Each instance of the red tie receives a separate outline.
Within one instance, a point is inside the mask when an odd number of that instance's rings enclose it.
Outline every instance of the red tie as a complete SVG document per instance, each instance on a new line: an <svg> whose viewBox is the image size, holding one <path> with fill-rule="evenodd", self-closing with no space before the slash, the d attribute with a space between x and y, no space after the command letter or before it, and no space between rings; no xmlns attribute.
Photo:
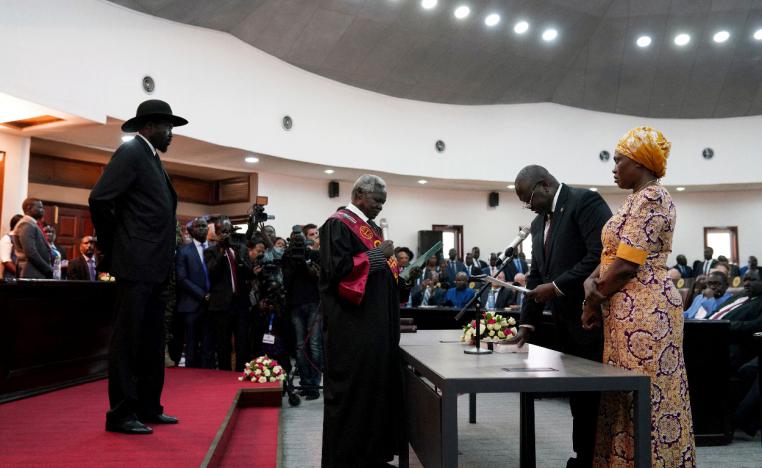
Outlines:
<svg viewBox="0 0 762 468"><path fill-rule="evenodd" d="M226 257L228 260L230 266L232 278L232 292L235 293L237 292L237 269L235 261L235 256L233 250L229 247L225 252Z"/></svg>

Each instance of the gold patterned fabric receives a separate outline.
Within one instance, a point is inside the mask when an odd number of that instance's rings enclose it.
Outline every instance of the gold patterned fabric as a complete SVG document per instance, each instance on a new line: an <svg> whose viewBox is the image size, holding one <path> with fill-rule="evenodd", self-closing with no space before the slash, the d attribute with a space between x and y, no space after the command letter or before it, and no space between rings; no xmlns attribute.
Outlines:
<svg viewBox="0 0 762 468"><path fill-rule="evenodd" d="M617 152L631 159L649 169L659 178L663 177L666 172L666 163L671 148L671 144L660 131L645 126L635 128L622 137L618 143L616 149Z"/></svg>
<svg viewBox="0 0 762 468"><path fill-rule="evenodd" d="M681 296L667 275L666 259L670 251L676 215L674 205L668 191L659 185L653 185L631 195L603 229L602 236L603 251L600 274L602 278L616 257L646 255L635 277L611 297L603 311L604 325L604 362L622 368L638 371L649 375L651 380L651 450L652 466L670 468L695 466L695 448L687 380L683 357L683 320ZM634 465L633 401L631 392L603 392L601 400L594 463L595 467L625 467Z"/></svg>

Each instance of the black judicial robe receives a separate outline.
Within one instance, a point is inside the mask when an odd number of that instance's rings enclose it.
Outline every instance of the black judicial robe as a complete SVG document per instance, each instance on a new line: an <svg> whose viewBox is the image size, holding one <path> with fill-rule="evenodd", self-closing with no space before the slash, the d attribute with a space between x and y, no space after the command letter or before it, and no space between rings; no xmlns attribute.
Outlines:
<svg viewBox="0 0 762 468"><path fill-rule="evenodd" d="M391 460L399 450L402 426L402 388L399 349L400 328L399 313L400 292L390 268L369 272L362 301L356 305L339 296L338 283L353 271L353 256L367 252L368 248L340 219L330 218L320 229L321 248L320 308L323 320L325 359L323 444L322 467L360 467Z"/></svg>

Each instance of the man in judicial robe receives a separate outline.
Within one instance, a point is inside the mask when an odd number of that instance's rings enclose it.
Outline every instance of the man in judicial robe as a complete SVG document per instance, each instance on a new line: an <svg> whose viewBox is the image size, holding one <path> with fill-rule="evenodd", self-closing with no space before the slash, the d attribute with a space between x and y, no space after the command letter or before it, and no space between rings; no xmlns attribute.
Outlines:
<svg viewBox="0 0 762 468"><path fill-rule="evenodd" d="M521 170L515 180L517 197L524 203L524 207L538 213L531 225L532 245L532 262L526 286L530 291L523 302L518 335L514 340L523 344L540 324L544 307L550 306L555 326L555 349L561 352L600 362L602 361L603 339L601 328L585 331L581 325L582 302L584 298L583 282L599 264L602 249L601 236L602 228L611 216L609 207L598 193L561 184L542 166L530 165ZM578 457L569 459L567 468L586 467L591 465L596 429L599 396L598 392L572 392L570 396L570 406L573 418L573 448Z"/></svg>
<svg viewBox="0 0 762 468"><path fill-rule="evenodd" d="M377 176L363 175L354 184L351 204L330 217L320 229L320 250L321 262L320 293L323 322L325 356L322 467L367 467L386 466L400 450L402 402L401 373L398 343L400 330L399 315L400 291L392 241L383 240L381 231L373 221L382 209L387 197L385 182Z"/></svg>
<svg viewBox="0 0 762 468"><path fill-rule="evenodd" d="M139 105L135 117L121 125L124 132L138 132L135 138L122 144L115 152L90 194L89 203L93 223L103 257L98 264L98 270L108 272L116 278L116 292L114 326L109 349L108 386L110 409L106 416L106 431L130 434L152 434L152 429L145 424L176 424L178 419L164 414L160 399L164 381L164 353L165 345L163 324L166 300L164 296L172 267L176 241L175 220L177 201L176 193L156 151L166 152L171 141L173 127L188 124L185 119L173 115L169 104L158 100L148 100Z"/></svg>

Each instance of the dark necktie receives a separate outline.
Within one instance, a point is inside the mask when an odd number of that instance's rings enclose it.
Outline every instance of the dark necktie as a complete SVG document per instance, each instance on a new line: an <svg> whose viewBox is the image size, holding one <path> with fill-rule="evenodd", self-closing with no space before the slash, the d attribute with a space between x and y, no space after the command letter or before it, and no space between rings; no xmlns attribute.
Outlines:
<svg viewBox="0 0 762 468"><path fill-rule="evenodd" d="M206 248L206 243L201 243L200 245L202 249L200 257L203 273L204 271L206 292L210 292L210 282L207 267L204 260L203 254L203 250L207 249Z"/></svg>
<svg viewBox="0 0 762 468"><path fill-rule="evenodd" d="M544 253L546 258L548 257L549 253L550 241L552 234L553 227L552 218L552 214L551 212L548 216L547 223L548 227L547 232L545 239L544 246Z"/></svg>
<svg viewBox="0 0 762 468"><path fill-rule="evenodd" d="M232 283L232 292L235 294L237 291L237 272L236 261L233 249L229 248L225 250L225 255L228 260L231 271Z"/></svg>
<svg viewBox="0 0 762 468"><path fill-rule="evenodd" d="M88 270L90 278L91 281L95 281L97 279L96 274L95 266L94 264L94 260L90 257L87 261L88 266Z"/></svg>

